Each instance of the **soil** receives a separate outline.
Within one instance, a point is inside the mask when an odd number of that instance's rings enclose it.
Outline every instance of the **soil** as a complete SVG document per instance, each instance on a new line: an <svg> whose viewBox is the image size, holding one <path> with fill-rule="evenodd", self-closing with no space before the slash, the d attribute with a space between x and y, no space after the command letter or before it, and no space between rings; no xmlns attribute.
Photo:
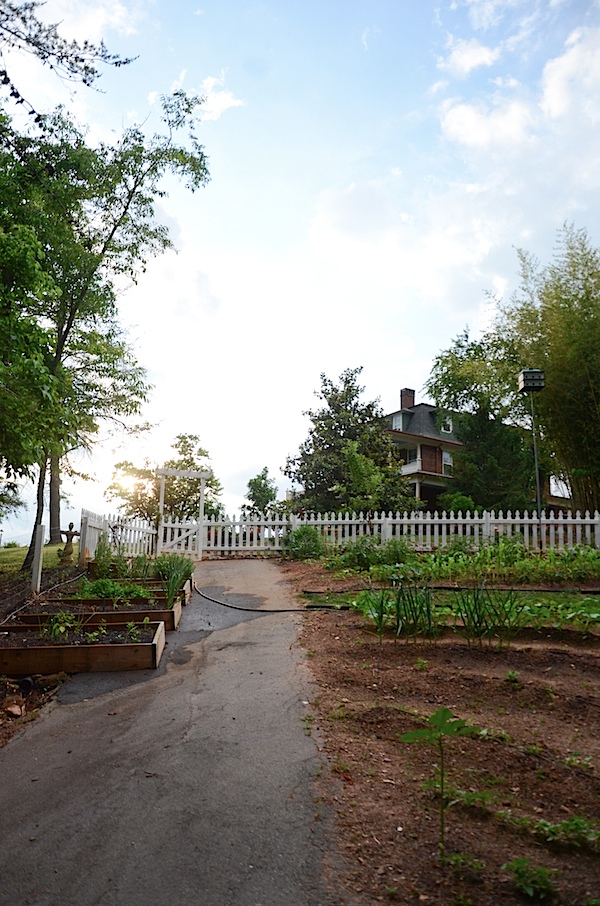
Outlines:
<svg viewBox="0 0 600 906"><path fill-rule="evenodd" d="M384 637L382 645L365 619L355 611L313 612L303 620L300 640L316 685L312 706L311 732L317 733L331 769L319 779L320 795L334 810L337 836L347 860L346 899L354 904L385 902L438 904L442 906L487 906L539 901L516 891L514 873L502 866L515 859L528 859L536 869L546 869L555 892L544 901L574 906L600 902L600 638L572 633L530 633L513 641L509 649L472 647L450 632L435 643L415 644ZM446 863L440 862L440 797L430 783L438 778L439 750L428 745L401 742L401 735L424 727L427 718L444 706L455 716L485 730L485 735L447 739L445 746L446 783L462 792L450 794L457 801L445 814ZM284 563L281 570L297 591L334 592L356 587L356 577L337 578L314 564ZM589 843L547 842L538 832L563 822L583 816L597 832Z"/></svg>
<svg viewBox="0 0 600 906"><path fill-rule="evenodd" d="M471 647L451 633L432 644L407 644L387 636L381 644L369 625L356 611L312 611L303 618L299 637L314 681L314 694L305 724L323 750L329 766L317 780L317 810L332 810L338 848L345 857L343 880L335 867L340 906L363 906L380 902L449 906L508 906L539 901L516 891L514 874L503 866L514 859L528 859L533 868L549 872L533 878L539 885L547 878L556 890L542 901L565 906L600 904L600 847L597 834L575 846L564 840L552 843L535 834L535 824L545 830L580 816L600 832L600 638L573 633L520 635L508 649ZM447 779L457 802L446 811L446 862L440 861L439 797L430 783L437 777L438 749L400 741L401 734L424 727L427 718L442 707L487 732L447 740L444 750ZM50 698L64 676L35 678L33 690L4 682L0 687L0 746ZM281 562L282 577L297 593L316 592L325 604L329 593L360 590L365 584L354 575L337 576L315 563ZM24 707L20 717L6 708L16 702Z"/></svg>

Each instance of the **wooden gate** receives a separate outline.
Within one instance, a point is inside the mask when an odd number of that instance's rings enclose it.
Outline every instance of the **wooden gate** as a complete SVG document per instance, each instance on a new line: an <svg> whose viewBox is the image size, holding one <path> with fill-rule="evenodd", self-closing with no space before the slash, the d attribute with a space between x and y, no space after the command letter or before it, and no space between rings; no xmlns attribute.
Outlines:
<svg viewBox="0 0 600 906"><path fill-rule="evenodd" d="M164 520L159 524L157 547L157 555L173 553L188 556L194 559L202 559L202 547L201 538L202 528L201 523L183 523Z"/></svg>

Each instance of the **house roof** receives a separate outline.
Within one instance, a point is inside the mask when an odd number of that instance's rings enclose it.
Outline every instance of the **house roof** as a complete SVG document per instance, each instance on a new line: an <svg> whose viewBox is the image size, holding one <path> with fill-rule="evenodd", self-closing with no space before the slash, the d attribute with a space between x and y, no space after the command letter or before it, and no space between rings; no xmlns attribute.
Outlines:
<svg viewBox="0 0 600 906"><path fill-rule="evenodd" d="M421 403L412 407L398 410L386 416L391 425L394 416L402 414L405 418L403 430L392 429L395 434L426 438L443 443L462 445L456 436L450 432L441 432L438 427L436 417L436 407L425 403Z"/></svg>

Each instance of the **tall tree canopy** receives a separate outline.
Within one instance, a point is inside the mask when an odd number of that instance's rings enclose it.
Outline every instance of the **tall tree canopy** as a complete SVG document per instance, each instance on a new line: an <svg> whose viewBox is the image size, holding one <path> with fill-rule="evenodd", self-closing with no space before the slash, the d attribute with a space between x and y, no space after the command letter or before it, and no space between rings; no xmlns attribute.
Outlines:
<svg viewBox="0 0 600 906"><path fill-rule="evenodd" d="M50 290L42 293L21 291L19 300L8 300L12 321L30 317L37 325L45 325L47 341L43 356L53 396L54 423L44 435L39 467L36 525L41 518L47 461L51 460L56 471L60 457L70 450L89 444L101 420L120 419L137 413L148 392L144 371L138 366L118 323L115 281L124 277L134 281L150 257L172 247L168 232L155 218L156 201L166 194L161 182L167 173L182 177L193 192L208 180L206 158L195 134L196 111L202 100L179 91L162 101L164 130L147 138L139 125L128 129L114 146L102 143L92 148L86 142L86 135L60 110L44 119L44 130L34 135L17 135L5 122L0 130L0 162L11 176L0 204L16 223L33 232L44 253L39 259ZM25 192L28 204L21 204ZM58 502L57 493L50 501Z"/></svg>
<svg viewBox="0 0 600 906"><path fill-rule="evenodd" d="M600 303L600 251L592 246L586 231L567 225L559 232L556 251L550 264L543 266L527 252L519 250L520 288L509 301L499 303L493 327L478 341L471 341L467 331L436 358L427 387L437 404L446 408L476 414L481 421L485 418L530 427L529 401L517 393L517 375L523 368L539 368L545 372L545 389L535 395L535 406L545 470L562 479L570 488L575 508L584 511L600 510Z"/></svg>
<svg viewBox="0 0 600 906"><path fill-rule="evenodd" d="M570 487L576 509L594 511L600 509L600 250L593 247L586 231L566 225L559 235L557 248L550 264L543 266L532 256L523 251L519 253L521 268L521 288L509 304L501 307L495 330L505 338L508 354L523 367L541 368L545 373L545 389L535 395L535 408L543 442L553 455L557 473Z"/></svg>
<svg viewBox="0 0 600 906"><path fill-rule="evenodd" d="M275 507L277 499L277 487L275 479L269 477L268 471L268 467L264 467L256 476L248 481L247 488L246 499L249 503L243 505L242 510L248 517L271 513Z"/></svg>
<svg viewBox="0 0 600 906"><path fill-rule="evenodd" d="M401 460L398 449L390 438L378 400L365 402L360 399L365 389L357 383L363 368L359 367L343 371L337 384L322 374L320 391L315 395L325 403L322 409L305 411L312 423L308 437L301 445L298 454L287 459L284 474L302 488L297 497L297 504L308 511L332 512L340 510L387 511L400 511L415 508L415 499L401 473Z"/></svg>
<svg viewBox="0 0 600 906"><path fill-rule="evenodd" d="M9 0L0 0L0 85L17 104L24 105L36 119L40 116L23 96L9 73L6 58L6 52L16 50L27 53L35 57L62 78L72 81L79 81L89 87L100 77L100 64L120 67L132 61L109 53L102 41L98 46L86 40L81 44L74 40L69 41L60 34L58 25L46 23L39 17L38 10L45 4L35 1L16 3Z"/></svg>
<svg viewBox="0 0 600 906"><path fill-rule="evenodd" d="M156 473L156 466L147 459L141 468L128 461L116 464L112 483L107 492L109 499L120 500L119 508L125 515L144 518L156 524L159 518L160 478ZM191 434L179 434L171 446L177 455L164 463L163 468L196 471L210 471L211 477L206 480L205 511L206 516L222 516L222 506L218 499L223 488L211 469L208 451L201 446L199 436ZM181 477L166 477L165 482L164 516L174 521L189 522L196 521L199 515L201 488L201 479Z"/></svg>

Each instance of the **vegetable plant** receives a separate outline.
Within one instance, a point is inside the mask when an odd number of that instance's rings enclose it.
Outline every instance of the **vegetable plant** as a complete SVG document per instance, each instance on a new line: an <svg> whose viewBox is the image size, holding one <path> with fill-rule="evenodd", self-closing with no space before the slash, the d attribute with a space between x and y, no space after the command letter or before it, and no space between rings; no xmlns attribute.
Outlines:
<svg viewBox="0 0 600 906"><path fill-rule="evenodd" d="M455 717L448 708L442 707L429 717L425 727L403 734L399 740L405 743L420 743L430 745L437 748L439 756L438 774L439 778L439 844L440 856L443 862L446 853L445 838L445 814L449 804L446 789L445 744L447 739L474 735L480 733L479 728L468 724L465 720Z"/></svg>
<svg viewBox="0 0 600 906"><path fill-rule="evenodd" d="M556 872L550 869L535 866L526 858L516 858L502 866L503 870L507 870L512 873L516 889L522 894L531 898L543 899L553 896L556 890L552 877Z"/></svg>

